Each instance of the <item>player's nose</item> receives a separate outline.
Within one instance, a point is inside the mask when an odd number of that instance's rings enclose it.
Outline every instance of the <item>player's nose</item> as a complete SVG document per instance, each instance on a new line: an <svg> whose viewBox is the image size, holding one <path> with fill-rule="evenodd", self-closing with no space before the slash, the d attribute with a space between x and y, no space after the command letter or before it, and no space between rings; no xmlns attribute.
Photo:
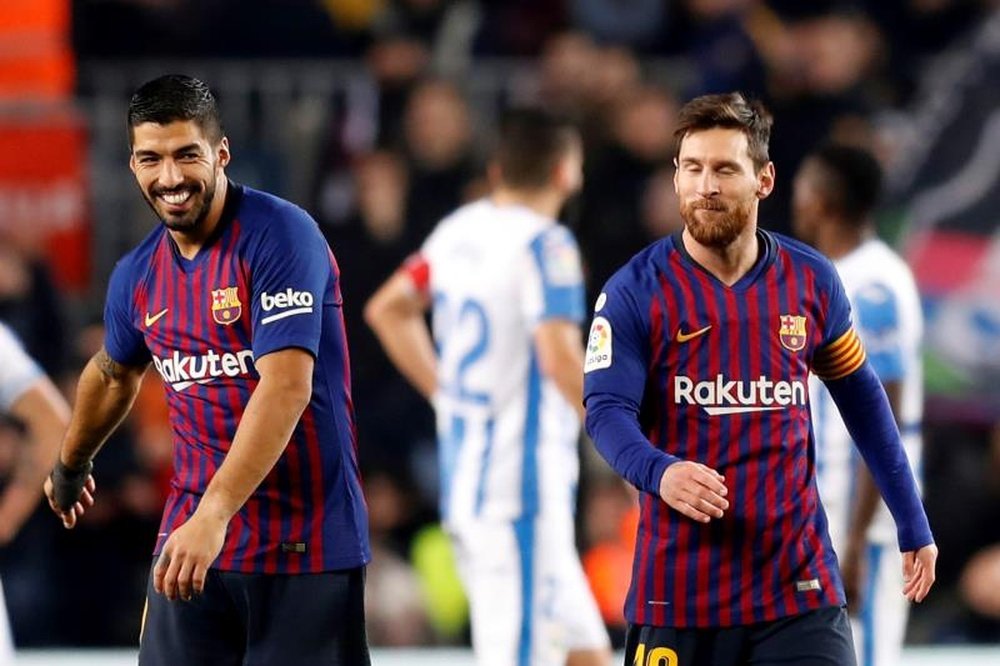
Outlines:
<svg viewBox="0 0 1000 666"><path fill-rule="evenodd" d="M707 197L719 193L718 180L710 169L705 169L701 174L697 183L697 193L702 196Z"/></svg>
<svg viewBox="0 0 1000 666"><path fill-rule="evenodd" d="M172 188L181 184L184 180L184 176L180 166L174 160L166 159L161 162L158 178L159 184L164 188Z"/></svg>

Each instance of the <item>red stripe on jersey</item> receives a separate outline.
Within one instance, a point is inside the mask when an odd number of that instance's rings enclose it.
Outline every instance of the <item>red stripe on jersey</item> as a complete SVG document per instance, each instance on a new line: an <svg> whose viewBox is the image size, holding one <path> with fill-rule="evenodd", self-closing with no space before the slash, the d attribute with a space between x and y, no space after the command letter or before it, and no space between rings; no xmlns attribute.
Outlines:
<svg viewBox="0 0 1000 666"><path fill-rule="evenodd" d="M657 368L663 357L666 340L663 328L663 314L660 299L654 296L651 301L649 314L651 326L650 335L652 349L647 370L648 376L658 377ZM635 572L636 579L633 583L638 601L646 598L647 575L650 567L650 545L652 529L645 529L641 541L637 543L636 557L639 566ZM662 440L660 429L663 424L663 416L667 410L653 408L654 419L646 436L655 448ZM642 514L652 517L653 503L660 499L647 495L642 498ZM640 603L636 609L640 624L644 623L648 610L648 604ZM654 400L665 398L659 386L657 386ZM663 275L659 276L662 290L664 284ZM662 608L658 605L656 609L662 614ZM659 582L655 588L660 589Z"/></svg>
<svg viewBox="0 0 1000 666"><path fill-rule="evenodd" d="M315 421L314 408L310 405L304 410L301 420L309 466L311 473L311 489L312 508L309 545L311 571L322 571L324 554L323 549L323 525L325 514L325 498L322 460L319 441Z"/></svg>
<svg viewBox="0 0 1000 666"><path fill-rule="evenodd" d="M669 510L670 515L676 519L678 537L677 542L678 561L675 600L675 623L679 626L686 626L691 624L687 617L688 605L688 584L687 575L691 566L690 561L692 532L700 528L693 520ZM680 255L675 253L672 256L679 279L678 283L683 301L683 312L688 313L697 313L697 304L688 277L690 273L680 263ZM688 459L693 459L698 449L699 433L697 417L688 419L688 426L684 448ZM688 353L687 362L683 365L679 363L677 373L692 377L698 377L698 369L697 354ZM696 322L686 322L678 320L677 324L693 326Z"/></svg>
<svg viewBox="0 0 1000 666"><path fill-rule="evenodd" d="M792 457L784 468L785 480L781 508L785 514L779 534L784 536L786 543L782 549L779 564L781 575L779 583L783 587L778 593L784 595L785 615L801 610L795 588L792 584L796 564L800 565L809 561L800 531L796 529L797 512L791 510L800 494L807 492L808 488L802 482L799 470L799 464L807 453L804 447L805 442L795 438L792 443L803 448L794 449L789 453ZM786 303L780 314L796 309L796 315L804 300L800 296L798 275L788 253L783 251L779 254L785 280ZM776 353L773 358L774 378L794 376L792 366L796 361L799 352L786 357L784 348L774 346ZM772 413L772 418L776 423L781 422L788 425L788 436L795 437L794 426L785 410ZM786 542L793 539L797 556L794 561L790 558L791 552ZM781 418L776 418L779 413Z"/></svg>
<svg viewBox="0 0 1000 666"><path fill-rule="evenodd" d="M417 290L424 295L429 291L430 279L430 264L421 253L415 252L406 259L400 269L400 271L408 276Z"/></svg>
<svg viewBox="0 0 1000 666"><path fill-rule="evenodd" d="M758 459L763 453L761 420L757 414L746 418L747 446L746 482L743 488L735 488L730 497L730 502L740 502L744 512L744 527L742 557L742 579L740 583L741 610L743 623L750 623L762 619L755 615L754 594L755 580L760 581L763 591L766 572L756 570L754 563L754 552L760 546L767 552L770 529L761 535L757 528L761 508L756 500L761 481L758 477ZM751 337L755 332L751 327L748 364L750 377L759 377L763 367L762 355L765 341ZM762 310L757 289L749 289L746 294L746 311L749 317L754 317ZM764 474L765 486L770 475ZM766 288L770 291L769 276Z"/></svg>
<svg viewBox="0 0 1000 666"><path fill-rule="evenodd" d="M242 322L249 320L250 312L249 294L245 284L240 284L233 268L232 258L240 237L241 228L237 220L233 220L225 246L214 254L211 274L214 279L213 288L223 288L236 285L241 303L247 303L246 317L233 324L210 326L211 332L209 336L214 348L236 350L242 345L235 326L248 326ZM233 382L227 382L226 397L226 406L231 415L231 424L228 428L221 410L216 410L216 429L218 433L218 446L223 455L228 455L240 423L244 407L239 390ZM243 518L246 504L230 523L223 558L220 562L222 569L232 569L238 560L242 570L248 570L248 561L245 550L241 550L241 544L246 545L248 530L254 532ZM214 459L209 455L210 473L214 476L216 469Z"/></svg>
<svg viewBox="0 0 1000 666"><path fill-rule="evenodd" d="M766 562L763 566L762 602L764 613L764 620L770 621L779 616L775 606L776 601L772 581L781 579L780 552L777 557L772 556L774 550L775 532L781 535L782 526L775 530L769 523L769 517L778 515L777 484L772 474L764 474L764 506L762 510L765 530L761 540ZM780 255L776 262L778 270L769 273L767 284L767 300L764 310L751 313L751 317L761 318L761 331L766 358L770 361L768 371L773 378L778 370L770 323L771 314L779 310L778 280L784 278L787 267L782 261ZM769 442L764 442L762 432L761 441L764 470L780 470L780 466L772 465L770 459L775 454ZM766 419L770 428L770 439L773 441L781 438L781 419L763 417L759 419L761 426ZM765 358L761 358L762 371Z"/></svg>
<svg viewBox="0 0 1000 666"><path fill-rule="evenodd" d="M687 343L701 347L690 356L701 364L703 358L706 362L707 378L719 375L722 356L726 353L723 342L728 342L728 336L720 335L719 327L722 321L718 309L713 287L708 276L701 271L695 271L694 288L706 308L707 320L689 323L692 329L700 329L710 324L714 328L698 340ZM711 522L697 525L701 542L696 552L695 622L697 626L707 626L709 622L709 609L718 605L721 601L719 588L713 590L710 583L710 574L712 570L712 555L717 543L717 526ZM709 418L704 429L705 458L699 462L713 469L718 468L721 418Z"/></svg>
<svg viewBox="0 0 1000 666"><path fill-rule="evenodd" d="M734 544L738 524L732 517L732 505L722 518L722 543L720 557L719 582L719 623L725 627L734 623L733 610L737 601L732 595ZM740 321L737 301L734 291L726 288L724 301L725 323ZM739 448L741 439L738 435L743 427L743 415L735 414L729 417L729 441L725 443L731 446L734 441ZM740 376L740 355L730 350L728 354L729 363L726 371L731 379ZM731 489L737 485L737 473L734 465L733 470L716 468L726 477L724 483ZM735 493L731 490L726 498L731 501ZM734 460L730 455L729 460Z"/></svg>
<svg viewBox="0 0 1000 666"><path fill-rule="evenodd" d="M247 553L260 553L262 538L261 531L262 527L260 518L263 509L261 503L254 495L246 504L243 512L247 521L248 538L244 548L233 553L241 561L239 570L245 572L255 571L252 557L245 557ZM250 289L251 273L244 256L238 257L239 265L238 285L242 293L246 294L248 311L245 325L241 324L248 333L248 339L252 339L252 304L250 300L251 293ZM241 418L246 406L240 399L237 404L237 424ZM251 396L258 383L255 378L249 382L249 392ZM241 229L240 225L234 220L234 233Z"/></svg>
<svg viewBox="0 0 1000 666"><path fill-rule="evenodd" d="M671 532L677 532L679 521L688 520L660 500L657 504L660 514L656 532L662 543L669 543ZM681 319L678 300L673 296L674 289L665 276L661 275L661 286L667 308L667 321L671 327L679 326ZM668 340L665 350L666 356L664 363L667 368L679 368L680 346L671 341L671 333L668 329L666 333ZM663 556L656 561L658 577L656 592L658 599L668 600L668 591L663 583L663 579L670 564ZM668 415L676 414L674 388L668 374L666 381L661 409ZM672 446L676 448L671 453L676 454L680 441L680 418L668 418L668 436L664 446ZM654 615L661 623L665 620L666 609L662 604L654 608ZM670 615L677 621L676 609L671 609ZM680 569L675 567L673 575L677 576ZM679 275L674 265L674 275Z"/></svg>

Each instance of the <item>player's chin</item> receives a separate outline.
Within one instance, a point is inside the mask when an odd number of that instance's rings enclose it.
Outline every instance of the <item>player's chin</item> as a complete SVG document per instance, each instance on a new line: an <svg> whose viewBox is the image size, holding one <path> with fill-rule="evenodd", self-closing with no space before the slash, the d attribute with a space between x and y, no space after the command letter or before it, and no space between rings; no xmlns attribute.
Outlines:
<svg viewBox="0 0 1000 666"><path fill-rule="evenodd" d="M168 213L163 210L159 211L162 222L169 229L175 231L190 231L196 226L198 220L196 215L189 213L180 216Z"/></svg>

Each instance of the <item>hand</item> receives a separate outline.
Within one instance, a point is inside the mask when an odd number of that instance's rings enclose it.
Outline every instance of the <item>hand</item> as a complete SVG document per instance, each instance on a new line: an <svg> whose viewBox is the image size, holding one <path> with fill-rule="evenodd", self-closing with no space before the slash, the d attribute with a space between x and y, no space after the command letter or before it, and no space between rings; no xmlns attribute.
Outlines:
<svg viewBox="0 0 1000 666"><path fill-rule="evenodd" d="M862 585L867 569L867 561L864 554L865 550L863 545L848 544L840 564L840 568L848 606L848 612L856 617L860 612L864 601Z"/></svg>
<svg viewBox="0 0 1000 666"><path fill-rule="evenodd" d="M908 600L918 603L925 598L935 581L935 567L939 549L932 543L914 551L903 552L903 571L904 581L903 594Z"/></svg>
<svg viewBox="0 0 1000 666"><path fill-rule="evenodd" d="M223 546L228 521L212 516L200 514L196 511L190 518L167 538L154 569L154 589L172 601L177 599L190 600L193 594L199 594L203 591L208 569L218 556Z"/></svg>
<svg viewBox="0 0 1000 666"><path fill-rule="evenodd" d="M88 474L75 502L64 510L57 499L57 490L51 474L44 482L44 491L50 507L56 515L60 517L66 529L72 529L88 507L93 506L96 492L96 483L92 475Z"/></svg>
<svg viewBox="0 0 1000 666"><path fill-rule="evenodd" d="M681 461L669 465L661 478L659 488L660 496L670 507L691 518L700 522L707 523L713 518L722 518L724 510L728 509L729 504L725 497L729 492L724 484L725 478L716 471L702 464L690 461Z"/></svg>

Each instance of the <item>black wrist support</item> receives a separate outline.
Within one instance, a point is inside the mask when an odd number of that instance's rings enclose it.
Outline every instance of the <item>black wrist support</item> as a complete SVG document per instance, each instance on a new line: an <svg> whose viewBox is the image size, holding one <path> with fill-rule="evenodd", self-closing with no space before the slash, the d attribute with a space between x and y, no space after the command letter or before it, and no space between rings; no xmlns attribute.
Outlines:
<svg viewBox="0 0 1000 666"><path fill-rule="evenodd" d="M81 468L75 469L66 466L59 460L51 474L56 505L63 511L69 511L79 499L85 484L93 469L93 463L89 461Z"/></svg>

